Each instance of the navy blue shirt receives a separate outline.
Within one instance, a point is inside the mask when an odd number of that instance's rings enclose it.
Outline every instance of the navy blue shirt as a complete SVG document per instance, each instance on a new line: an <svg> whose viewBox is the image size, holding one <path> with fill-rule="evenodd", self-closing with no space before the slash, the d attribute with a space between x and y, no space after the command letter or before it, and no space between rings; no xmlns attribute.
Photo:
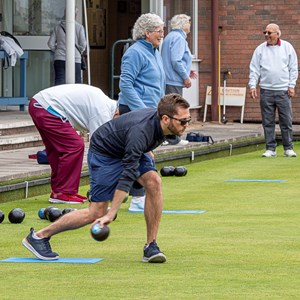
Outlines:
<svg viewBox="0 0 300 300"><path fill-rule="evenodd" d="M139 175L138 171L139 161L143 154L152 150L159 146L165 139L163 133L160 123L160 119L157 113L157 109L150 108L146 108L140 110L129 112L102 125L93 133L90 143L90 149L93 153L110 157L122 159L122 162L124 169L118 184L117 188L127 192Z"/></svg>

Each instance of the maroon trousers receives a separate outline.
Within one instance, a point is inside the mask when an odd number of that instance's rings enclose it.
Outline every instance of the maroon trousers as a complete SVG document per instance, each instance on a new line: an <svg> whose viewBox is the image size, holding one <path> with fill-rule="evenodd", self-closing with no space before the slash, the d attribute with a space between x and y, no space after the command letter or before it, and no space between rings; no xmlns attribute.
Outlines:
<svg viewBox="0 0 300 300"><path fill-rule="evenodd" d="M84 143L82 139L68 121L64 121L59 117L53 115L39 105L35 99L31 99L29 106L29 113L41 136L46 149L47 156L51 167L51 184L52 192L57 193L61 193L73 195L77 194L79 186L84 152Z"/></svg>

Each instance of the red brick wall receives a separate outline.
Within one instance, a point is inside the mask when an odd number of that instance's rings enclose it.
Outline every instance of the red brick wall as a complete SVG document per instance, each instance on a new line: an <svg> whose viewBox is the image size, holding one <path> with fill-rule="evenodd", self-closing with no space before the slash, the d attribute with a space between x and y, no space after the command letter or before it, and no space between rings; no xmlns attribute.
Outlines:
<svg viewBox="0 0 300 300"><path fill-rule="evenodd" d="M265 40L262 32L267 24L272 23L279 24L282 34L281 38L290 42L294 47L298 55L298 59L300 62L300 1L296 0L285 1L281 0L274 0L270 2L265 1L245 0L241 1L233 0L219 0L219 25L223 28L220 31L221 51L221 71L227 69L231 71L232 75L227 80L227 86L238 87L247 87L247 94L244 118L244 122L260 122L261 118L260 113L259 100L253 100L248 95L249 90L247 85L249 73L249 65L254 49ZM203 60L200 66L200 72L199 76L200 86L200 105L204 106L206 85L212 85L211 44L211 0L199 0L199 26L198 57ZM293 100L293 117L294 123L300 123L300 79L298 79L296 90L296 96ZM236 107L226 107L226 115L229 120L239 120L240 116L240 109ZM210 121L210 108L206 119ZM223 79L221 75L221 86L223 86Z"/></svg>

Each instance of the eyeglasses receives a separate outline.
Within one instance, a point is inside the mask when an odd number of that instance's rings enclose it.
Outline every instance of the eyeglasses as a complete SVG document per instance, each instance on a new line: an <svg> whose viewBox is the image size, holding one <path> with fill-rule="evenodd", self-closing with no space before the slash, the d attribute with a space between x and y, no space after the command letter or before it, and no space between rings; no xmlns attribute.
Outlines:
<svg viewBox="0 0 300 300"><path fill-rule="evenodd" d="M185 125L191 122L192 118L191 117L184 119L180 119L167 115L170 119L173 119L180 122L180 125L184 126Z"/></svg>
<svg viewBox="0 0 300 300"><path fill-rule="evenodd" d="M267 31L263 31L263 34L266 35L266 34L270 35L274 33L277 33L275 32Z"/></svg>
<svg viewBox="0 0 300 300"><path fill-rule="evenodd" d="M165 33L164 32L164 30L154 30L149 32L152 32L150 33L155 32L161 34Z"/></svg>

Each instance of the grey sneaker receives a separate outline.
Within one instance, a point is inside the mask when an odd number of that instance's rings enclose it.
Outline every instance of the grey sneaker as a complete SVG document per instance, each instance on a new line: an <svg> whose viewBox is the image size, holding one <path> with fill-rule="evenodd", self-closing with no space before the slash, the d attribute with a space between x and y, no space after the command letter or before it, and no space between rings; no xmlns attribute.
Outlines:
<svg viewBox="0 0 300 300"><path fill-rule="evenodd" d="M262 157L276 157L276 151L268 150L266 150L262 155Z"/></svg>
<svg viewBox="0 0 300 300"><path fill-rule="evenodd" d="M144 248L144 256L142 260L142 262L155 263L163 263L166 261L166 257L164 253L161 252L155 240L154 241L150 243L148 247L146 245Z"/></svg>
<svg viewBox="0 0 300 300"><path fill-rule="evenodd" d="M295 157L298 155L291 149L286 150L284 152L284 156L289 157Z"/></svg>
<svg viewBox="0 0 300 300"><path fill-rule="evenodd" d="M59 259L58 253L52 252L52 250L49 242L50 238L35 239L33 236L34 230L32 227L28 236L22 240L22 244L37 257L42 260L54 260Z"/></svg>

